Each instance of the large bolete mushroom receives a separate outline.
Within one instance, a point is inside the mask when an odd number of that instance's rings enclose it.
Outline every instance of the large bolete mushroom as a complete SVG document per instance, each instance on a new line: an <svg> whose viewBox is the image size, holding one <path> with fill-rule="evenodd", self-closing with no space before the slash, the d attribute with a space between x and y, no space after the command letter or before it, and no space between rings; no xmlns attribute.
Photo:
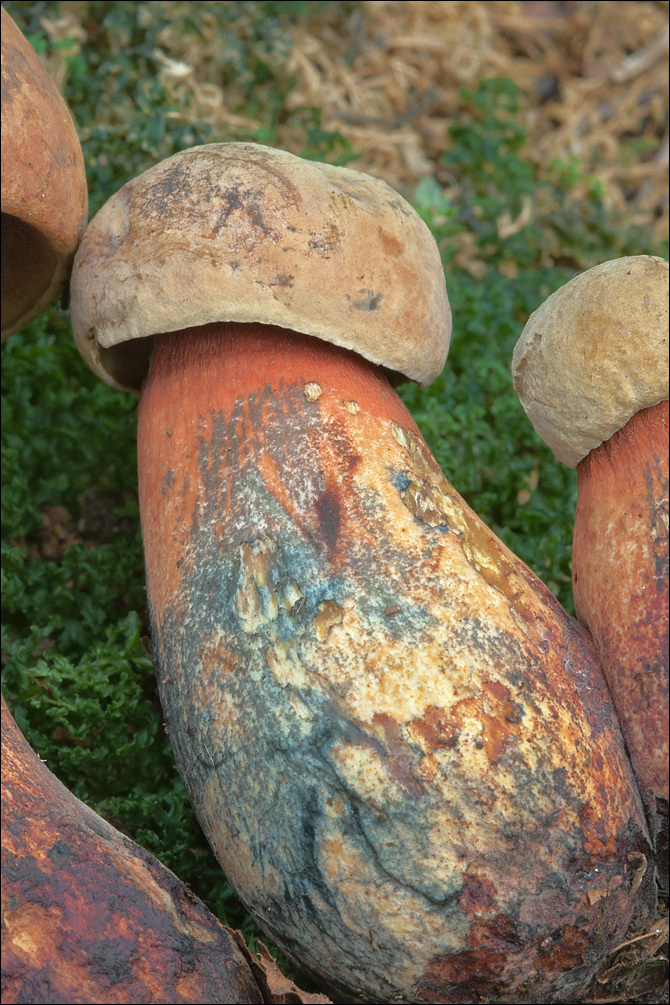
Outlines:
<svg viewBox="0 0 670 1005"><path fill-rule="evenodd" d="M536 429L560 461L577 468L578 496L573 545L573 590L578 617L590 628L609 682L646 808L656 851L661 890L668 892L668 811L668 262L654 256L634 256L607 262L580 274L552 295L528 320L513 356L514 381L523 406Z"/></svg>
<svg viewBox="0 0 670 1005"><path fill-rule="evenodd" d="M2 304L2 339L17 332L46 309L57 297L68 278L74 254L86 225L88 200L83 158L74 123L64 100L29 43L3 8L2 13L2 110L1 125L2 165L2 251L1 266Z"/></svg>
<svg viewBox="0 0 670 1005"><path fill-rule="evenodd" d="M196 1003L329 1002L323 995L307 995L282 976L266 952L260 959L251 955L240 934L223 927L191 890L151 855L107 823L62 785L33 751L17 727L3 698L2 708L2 1003L104 1002L145 1003ZM288 998L270 992L291 992Z"/></svg>
<svg viewBox="0 0 670 1005"><path fill-rule="evenodd" d="M442 268L432 235L407 203L381 181L251 144L196 147L155 166L119 191L92 221L76 257L72 287L73 331L84 356L105 381L142 391L139 413L140 504L160 690L177 761L201 824L226 872L254 916L291 958L351 1001L561 1001L579 992L632 917L653 903L645 821L614 710L587 632L565 613L544 585L483 524L447 482L386 376L428 382L441 372L451 326Z"/></svg>

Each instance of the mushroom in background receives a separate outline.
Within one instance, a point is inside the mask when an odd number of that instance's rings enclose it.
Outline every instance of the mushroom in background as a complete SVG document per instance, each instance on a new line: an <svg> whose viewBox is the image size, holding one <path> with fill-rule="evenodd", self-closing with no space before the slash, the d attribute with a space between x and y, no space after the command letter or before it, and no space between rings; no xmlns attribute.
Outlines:
<svg viewBox="0 0 670 1005"><path fill-rule="evenodd" d="M582 990L635 914L645 916L655 898L644 817L613 706L588 633L569 617L534 574L496 538L448 484L386 376L429 383L443 368L451 323L440 257L430 233L409 205L384 183L349 170L303 161L287 153L245 143L198 147L170 158L123 187L94 218L77 253L72 282L73 329L78 346L91 367L109 384L141 391L138 434L141 517L161 697L180 771L209 842L251 913L291 959L351 1001L564 1001Z"/></svg>
<svg viewBox="0 0 670 1005"><path fill-rule="evenodd" d="M47 308L58 296L68 279L74 254L86 226L88 200L83 157L73 120L64 100L29 43L3 8L2 13L2 107L1 133L2 155L2 269L2 339L18 332Z"/></svg>
<svg viewBox="0 0 670 1005"><path fill-rule="evenodd" d="M2 698L2 999L4 1003L32 1002L219 1003L305 1002L327 1003L325 996L304 994L281 975L266 950L260 959L251 955L240 934L222 926L198 898L163 865L82 803L54 777L23 737Z"/></svg>
<svg viewBox="0 0 670 1005"><path fill-rule="evenodd" d="M610 261L582 273L549 297L530 318L515 349L513 361L514 384L532 424L560 461L577 468L578 496L573 545L573 590L578 617L591 631L611 689L648 817L655 848L661 892L668 893L668 262L654 256L636 256Z"/></svg>

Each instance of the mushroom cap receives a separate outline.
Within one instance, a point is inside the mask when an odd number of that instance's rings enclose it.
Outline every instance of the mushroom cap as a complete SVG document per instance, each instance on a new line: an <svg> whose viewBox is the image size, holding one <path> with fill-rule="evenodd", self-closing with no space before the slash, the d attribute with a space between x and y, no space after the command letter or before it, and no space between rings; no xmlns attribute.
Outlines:
<svg viewBox="0 0 670 1005"><path fill-rule="evenodd" d="M624 426L635 413L668 397L668 262L657 256L632 256L609 261L580 274L556 291L531 315L514 350L512 364L513 382L525 411L539 436L549 445L557 458L570 467L576 467L581 459Z"/></svg>
<svg viewBox="0 0 670 1005"><path fill-rule="evenodd" d="M2 339L17 332L46 309L57 297L68 277L73 257L86 225L88 200L83 157L75 126L65 101L27 40L3 7L2 12L2 107L1 132L2 156Z"/></svg>
<svg viewBox="0 0 670 1005"><path fill-rule="evenodd" d="M152 336L215 322L265 323L295 330L358 352L373 362L426 385L440 374L448 351L451 317L439 252L430 231L411 206L383 181L345 168L305 160L283 151L245 142L206 145L185 150L149 169L114 195L91 221L76 257L72 279L72 320L76 344L89 365L104 381L122 389L138 391L147 372Z"/></svg>

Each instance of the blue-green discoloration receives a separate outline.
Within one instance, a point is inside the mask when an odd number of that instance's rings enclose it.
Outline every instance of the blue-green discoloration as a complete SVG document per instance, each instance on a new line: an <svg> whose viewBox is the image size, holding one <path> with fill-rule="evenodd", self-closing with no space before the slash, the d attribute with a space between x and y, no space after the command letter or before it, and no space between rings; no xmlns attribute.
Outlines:
<svg viewBox="0 0 670 1005"><path fill-rule="evenodd" d="M501 551L486 555L486 539L421 453L417 438L397 428L387 439L394 462L369 482L357 478L362 458L337 420L320 420L321 399L309 403L299 387L275 395L268 389L232 411L202 418L199 495L191 523L177 606L164 610L154 632L161 673L174 681L160 689L179 767L202 825L249 908L282 948L318 976L334 958L342 988L374 987L379 1000L398 1000L398 975L416 965L416 944L431 946L434 959L467 953L472 921L464 907L465 871L476 862L496 895L486 901L486 924L510 916L529 968L542 972L541 946L557 917L577 926L585 887L622 880L628 855L642 849L645 839L636 824L595 867L578 817L589 787L588 772L605 770L605 756L625 762L610 729L611 705L577 626L539 589L547 623L520 631L511 617L500 628L491 612L506 612L518 593L524 618L528 580ZM547 649L563 660L560 703L547 664ZM485 608L479 611L466 594L480 565ZM576 756L569 729L549 721L546 710L581 734ZM560 968L541 980L548 1001ZM556 785L556 761L571 765ZM405 918L412 918L411 936L399 937ZM505 951L496 949L496 966L507 967ZM548 897L552 918L541 908Z"/></svg>

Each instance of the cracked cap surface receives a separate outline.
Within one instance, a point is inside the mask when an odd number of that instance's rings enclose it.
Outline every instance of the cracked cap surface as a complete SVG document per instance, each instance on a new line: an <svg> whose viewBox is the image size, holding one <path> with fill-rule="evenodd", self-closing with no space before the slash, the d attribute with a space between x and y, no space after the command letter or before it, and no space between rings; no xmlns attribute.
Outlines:
<svg viewBox="0 0 670 1005"><path fill-rule="evenodd" d="M451 317L440 256L431 232L411 206L383 181L340 167L304 160L289 153L251 143L228 143L193 147L162 162L127 184L110 199L91 222L76 257L72 280L72 320L76 344L91 368L108 384L138 392L148 368L151 336L215 322L259 322L288 328L340 345L425 386L441 373L449 347Z"/></svg>
<svg viewBox="0 0 670 1005"><path fill-rule="evenodd" d="M607 440L637 412L668 398L668 262L656 256L632 256L603 263L577 276L549 297L530 317L515 348L512 365L514 384L524 409L536 431L560 461L574 468L585 455Z"/></svg>

